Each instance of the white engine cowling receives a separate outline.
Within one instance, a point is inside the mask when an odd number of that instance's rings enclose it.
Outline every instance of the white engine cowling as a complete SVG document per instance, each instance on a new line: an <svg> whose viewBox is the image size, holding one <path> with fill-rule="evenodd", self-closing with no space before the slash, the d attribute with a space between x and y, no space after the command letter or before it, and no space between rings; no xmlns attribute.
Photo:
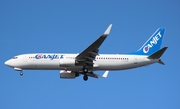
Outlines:
<svg viewBox="0 0 180 109"><path fill-rule="evenodd" d="M62 70L60 72L60 78L66 78L69 79L67 78L71 79L75 78L77 76L75 72Z"/></svg>
<svg viewBox="0 0 180 109"><path fill-rule="evenodd" d="M75 59L60 59L60 66L63 67L70 67L75 66Z"/></svg>

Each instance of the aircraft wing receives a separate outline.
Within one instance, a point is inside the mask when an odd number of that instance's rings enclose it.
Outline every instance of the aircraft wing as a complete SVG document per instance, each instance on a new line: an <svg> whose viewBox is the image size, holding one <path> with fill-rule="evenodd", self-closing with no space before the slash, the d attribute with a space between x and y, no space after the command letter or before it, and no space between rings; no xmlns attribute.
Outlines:
<svg viewBox="0 0 180 109"><path fill-rule="evenodd" d="M103 34L104 35L102 35L94 42L82 52L76 57L76 62L80 65L84 66L84 65L89 68L91 68L89 69L93 68L93 60L95 60L95 58L98 54L100 45L102 44L110 32L112 25L111 23L109 26Z"/></svg>

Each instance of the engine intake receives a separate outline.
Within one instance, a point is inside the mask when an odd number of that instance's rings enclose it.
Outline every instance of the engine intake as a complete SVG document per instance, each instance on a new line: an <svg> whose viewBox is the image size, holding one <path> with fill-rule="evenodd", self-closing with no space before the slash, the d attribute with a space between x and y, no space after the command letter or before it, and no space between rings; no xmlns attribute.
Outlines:
<svg viewBox="0 0 180 109"><path fill-rule="evenodd" d="M79 74L75 72L63 70L61 70L60 73L60 78L72 79L78 76L79 76Z"/></svg>

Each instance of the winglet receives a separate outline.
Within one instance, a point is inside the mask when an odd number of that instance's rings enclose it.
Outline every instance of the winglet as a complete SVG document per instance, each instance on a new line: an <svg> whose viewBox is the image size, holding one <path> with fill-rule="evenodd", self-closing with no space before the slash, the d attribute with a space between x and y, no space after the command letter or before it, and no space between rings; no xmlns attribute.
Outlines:
<svg viewBox="0 0 180 109"><path fill-rule="evenodd" d="M104 78L106 78L108 75L109 71L108 70L106 71L105 72L102 76Z"/></svg>
<svg viewBox="0 0 180 109"><path fill-rule="evenodd" d="M110 32L112 25L111 23L104 33L104 35L108 35Z"/></svg>

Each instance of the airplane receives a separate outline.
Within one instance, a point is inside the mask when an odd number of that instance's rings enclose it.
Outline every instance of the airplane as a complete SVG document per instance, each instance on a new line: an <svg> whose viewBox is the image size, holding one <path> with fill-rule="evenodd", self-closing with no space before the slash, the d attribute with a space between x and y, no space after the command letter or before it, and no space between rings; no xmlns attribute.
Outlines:
<svg viewBox="0 0 180 109"><path fill-rule="evenodd" d="M141 67L156 63L158 63L164 65L160 58L162 58L161 57L168 47L163 47L161 50L160 48L164 34L165 29L161 28L157 29L155 32L137 51L129 53L123 54L99 54L99 49L101 45L107 37L109 34L112 27L112 24L110 24L103 34L82 52L78 54L53 53L41 53L23 54L15 56L13 58L6 61L5 64L6 65L13 68L14 70L19 71L21 76L23 75L23 70L60 70L60 78L69 79L73 79L81 75L83 75L84 82L88 80L88 77L101 78L106 78L108 75L109 71L119 70L123 70ZM98 71L96 70L104 70L105 72L104 74L100 76L100 75L94 73L94 71Z"/></svg>

